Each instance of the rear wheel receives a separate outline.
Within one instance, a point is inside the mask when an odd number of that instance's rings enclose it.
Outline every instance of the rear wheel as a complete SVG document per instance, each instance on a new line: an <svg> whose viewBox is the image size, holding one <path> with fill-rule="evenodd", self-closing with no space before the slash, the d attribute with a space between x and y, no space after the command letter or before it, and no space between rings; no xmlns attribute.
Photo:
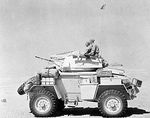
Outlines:
<svg viewBox="0 0 150 118"><path fill-rule="evenodd" d="M30 109L32 113L36 116L49 116L54 115L54 114L56 110L56 98L53 94L48 91L44 90L41 90L39 91L30 98Z"/></svg>
<svg viewBox="0 0 150 118"><path fill-rule="evenodd" d="M127 101L125 97L120 91L114 90L108 90L103 93L102 94L99 98L98 105L100 111L103 116L121 116L125 113L127 106Z"/></svg>

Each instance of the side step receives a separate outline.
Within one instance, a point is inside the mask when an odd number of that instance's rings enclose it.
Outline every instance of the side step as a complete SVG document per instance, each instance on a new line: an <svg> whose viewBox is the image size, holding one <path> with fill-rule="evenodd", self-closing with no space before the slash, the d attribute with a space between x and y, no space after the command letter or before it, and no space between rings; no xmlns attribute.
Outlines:
<svg viewBox="0 0 150 118"><path fill-rule="evenodd" d="M77 106L79 101L74 99L66 101L66 103L65 103L67 107L73 107Z"/></svg>

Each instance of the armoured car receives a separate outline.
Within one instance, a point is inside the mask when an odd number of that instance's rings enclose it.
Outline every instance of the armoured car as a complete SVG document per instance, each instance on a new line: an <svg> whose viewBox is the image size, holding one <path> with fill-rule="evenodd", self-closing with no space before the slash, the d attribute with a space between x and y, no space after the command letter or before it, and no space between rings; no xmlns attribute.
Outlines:
<svg viewBox="0 0 150 118"><path fill-rule="evenodd" d="M36 116L43 116L43 117L56 115L54 114L64 109L67 104L71 103L77 106L79 102L87 101L92 102L97 102L99 111L103 116L122 116L126 112L127 106L127 100L133 100L136 96L139 91L139 87L141 87L142 81L135 78L131 78L126 75L124 70L119 69L114 66L110 66L101 58L94 57L90 59L82 58L73 55L69 55L63 59L59 59L54 58L48 59L40 58L52 62L55 66L46 67L43 72L39 73L31 78L25 82L18 88L18 92L20 95L27 94L29 97L29 106L32 113ZM58 59L61 63L57 63ZM36 57L39 58L41 57Z"/></svg>

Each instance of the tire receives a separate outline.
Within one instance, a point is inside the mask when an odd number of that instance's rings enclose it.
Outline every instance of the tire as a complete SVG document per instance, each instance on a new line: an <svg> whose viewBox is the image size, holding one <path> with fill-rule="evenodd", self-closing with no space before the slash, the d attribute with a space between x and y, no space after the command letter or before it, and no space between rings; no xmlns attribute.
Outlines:
<svg viewBox="0 0 150 118"><path fill-rule="evenodd" d="M57 111L61 111L65 108L64 101L60 99L58 99L57 102Z"/></svg>
<svg viewBox="0 0 150 118"><path fill-rule="evenodd" d="M31 112L36 116L41 117L42 115L42 117L44 116L45 117L54 115L56 111L56 98L53 94L48 91L44 90L41 90L39 91L30 98L30 102L29 104Z"/></svg>
<svg viewBox="0 0 150 118"><path fill-rule="evenodd" d="M20 95L24 95L25 94L24 87L24 82L17 90L18 94Z"/></svg>
<svg viewBox="0 0 150 118"><path fill-rule="evenodd" d="M104 92L103 92L99 98L98 102L98 106L99 110L104 117L112 117L116 116L114 117L122 116L125 112L127 108L127 101L125 97L120 91L114 90L108 90Z"/></svg>

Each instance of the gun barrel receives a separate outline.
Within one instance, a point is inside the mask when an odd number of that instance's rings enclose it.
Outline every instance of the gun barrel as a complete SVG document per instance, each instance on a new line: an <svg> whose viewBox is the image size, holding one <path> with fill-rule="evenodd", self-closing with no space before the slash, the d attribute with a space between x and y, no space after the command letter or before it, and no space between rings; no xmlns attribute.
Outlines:
<svg viewBox="0 0 150 118"><path fill-rule="evenodd" d="M42 60L44 60L54 62L52 60L40 57L36 56L35 57Z"/></svg>
<svg viewBox="0 0 150 118"><path fill-rule="evenodd" d="M36 58L47 61L51 62L60 67L60 65L56 64L54 60L50 59L43 58L38 56L35 56L35 58Z"/></svg>
<svg viewBox="0 0 150 118"><path fill-rule="evenodd" d="M56 54L57 55L63 55L74 52L75 51L69 51L65 52Z"/></svg>

